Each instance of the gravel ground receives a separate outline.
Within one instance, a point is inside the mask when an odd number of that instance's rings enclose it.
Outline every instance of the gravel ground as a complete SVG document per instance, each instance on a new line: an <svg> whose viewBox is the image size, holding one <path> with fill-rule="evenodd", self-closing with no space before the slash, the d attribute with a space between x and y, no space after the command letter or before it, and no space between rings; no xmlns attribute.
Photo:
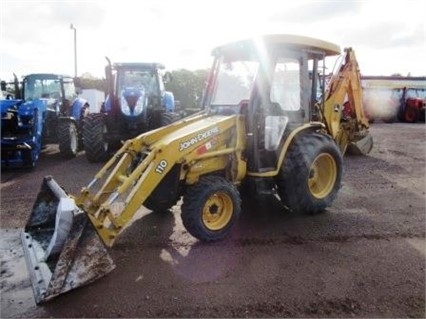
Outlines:
<svg viewBox="0 0 426 319"><path fill-rule="evenodd" d="M170 214L146 214L124 232L110 251L118 267L107 276L89 285L67 293L41 306L35 306L18 234L27 220L44 175L52 175L70 194L75 194L90 181L101 165L88 163L83 152L75 159L65 161L60 158L56 147L51 146L44 151L34 171L3 170L1 176L1 217L0 238L1 264L0 290L1 294L1 318L82 317L383 317L425 317L425 124L374 123L371 130L376 145L368 157L345 157L344 184L333 206L323 214L316 216L299 216L286 211L275 197L260 200L248 199L243 203L242 215L230 237L215 244L199 243L184 230L179 214L179 206L174 206Z"/></svg>

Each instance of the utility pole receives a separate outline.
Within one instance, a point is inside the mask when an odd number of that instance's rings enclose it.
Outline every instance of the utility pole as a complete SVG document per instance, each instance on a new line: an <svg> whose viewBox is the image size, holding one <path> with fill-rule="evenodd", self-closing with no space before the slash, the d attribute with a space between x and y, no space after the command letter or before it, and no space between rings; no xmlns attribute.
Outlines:
<svg viewBox="0 0 426 319"><path fill-rule="evenodd" d="M73 24L71 22L70 29L74 31L74 75L76 79L77 77L77 30Z"/></svg>

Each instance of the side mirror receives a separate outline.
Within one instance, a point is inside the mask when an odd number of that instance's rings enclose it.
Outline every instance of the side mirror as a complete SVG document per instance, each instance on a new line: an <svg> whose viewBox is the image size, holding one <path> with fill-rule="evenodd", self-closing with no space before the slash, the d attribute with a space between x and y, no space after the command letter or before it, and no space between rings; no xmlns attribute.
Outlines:
<svg viewBox="0 0 426 319"><path fill-rule="evenodd" d="M170 72L166 72L163 76L163 81L164 83L168 83L172 81L173 79L172 74Z"/></svg>

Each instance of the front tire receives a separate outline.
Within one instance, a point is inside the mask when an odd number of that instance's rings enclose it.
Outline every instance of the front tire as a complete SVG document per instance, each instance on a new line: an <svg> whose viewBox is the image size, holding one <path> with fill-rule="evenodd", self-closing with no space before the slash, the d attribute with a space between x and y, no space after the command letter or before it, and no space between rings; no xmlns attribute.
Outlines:
<svg viewBox="0 0 426 319"><path fill-rule="evenodd" d="M21 152L23 153L22 154L23 166L24 168L33 169L36 167L36 161L37 157L32 150L25 150Z"/></svg>
<svg viewBox="0 0 426 319"><path fill-rule="evenodd" d="M161 127L167 126L168 125L179 120L180 119L180 115L178 113L170 112L163 112L161 115Z"/></svg>
<svg viewBox="0 0 426 319"><path fill-rule="evenodd" d="M163 212L167 211L171 208L176 204L177 200L167 200L161 201L158 199L153 199L152 197L148 197L144 204L143 205L150 210L154 212Z"/></svg>
<svg viewBox="0 0 426 319"><path fill-rule="evenodd" d="M83 136L84 148L87 158L89 162L102 162L106 161L109 157L109 143L106 141L104 136L107 132L107 127L104 114L98 113L94 113L89 115L84 119L83 128Z"/></svg>
<svg viewBox="0 0 426 319"><path fill-rule="evenodd" d="M235 186L224 178L217 176L207 176L202 178L194 185L188 187L181 206L183 224L191 235L203 241L215 241L223 238L230 233L232 227L240 215L241 207L241 198Z"/></svg>
<svg viewBox="0 0 426 319"><path fill-rule="evenodd" d="M73 158L77 155L78 151L78 132L77 127L75 123L71 121L62 121L58 123L57 130L59 145L60 154L66 158Z"/></svg>
<svg viewBox="0 0 426 319"><path fill-rule="evenodd" d="M89 104L86 103L82 109L81 110L80 119L79 117L77 128L78 126L78 150L80 151L84 150L83 132L83 128L85 120L90 113L90 108Z"/></svg>
<svg viewBox="0 0 426 319"><path fill-rule="evenodd" d="M341 186L342 168L343 162L342 155L338 147L334 141L330 136L318 133L309 133L297 136L290 147L282 166L279 174L276 178L277 190L282 202L291 210L295 212L302 213L315 214L323 212L334 201Z"/></svg>

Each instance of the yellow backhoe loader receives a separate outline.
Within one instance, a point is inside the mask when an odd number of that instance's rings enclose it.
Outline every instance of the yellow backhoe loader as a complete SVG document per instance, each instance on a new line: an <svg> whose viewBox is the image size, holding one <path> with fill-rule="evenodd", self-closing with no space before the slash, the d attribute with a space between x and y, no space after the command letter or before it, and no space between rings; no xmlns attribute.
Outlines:
<svg viewBox="0 0 426 319"><path fill-rule="evenodd" d="M202 241L213 241L221 239L230 233L240 214L241 189L260 194L274 194L279 196L285 206L291 211L313 214L320 213L333 203L341 184L343 155L347 149L365 155L372 149L372 139L368 131L369 125L363 111L359 69L353 50L346 48L332 76L327 81L321 66L326 57L340 55L340 49L337 45L316 39L291 35L266 35L220 46L213 50L214 62L208 79L203 101L204 110L167 126L145 133L125 142L121 148L104 166L87 186L76 196L69 195L50 177L45 178L22 237L26 257L36 302L42 303L60 294L90 282L106 274L115 267L105 248L111 246L142 205L154 211L164 211L176 204L182 197L181 214L183 224L190 234Z"/></svg>

